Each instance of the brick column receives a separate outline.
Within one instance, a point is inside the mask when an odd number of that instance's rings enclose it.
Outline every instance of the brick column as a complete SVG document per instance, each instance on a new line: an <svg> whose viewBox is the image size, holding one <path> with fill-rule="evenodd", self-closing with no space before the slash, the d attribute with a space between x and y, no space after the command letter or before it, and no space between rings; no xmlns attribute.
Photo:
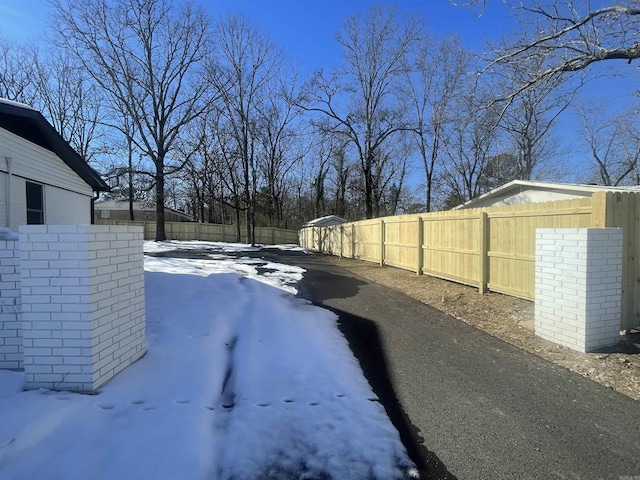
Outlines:
<svg viewBox="0 0 640 480"><path fill-rule="evenodd" d="M20 260L19 241L3 239L5 237L0 235L0 369L23 369L23 351L22 330L20 309L21 305Z"/></svg>
<svg viewBox="0 0 640 480"><path fill-rule="evenodd" d="M27 389L42 388L93 392L145 353L145 318L143 252L143 232L141 227L84 225L60 226L20 226L20 237L25 385Z"/></svg>
<svg viewBox="0 0 640 480"><path fill-rule="evenodd" d="M590 351L619 342L621 311L622 256L623 237L621 228L560 228L560 229L536 229L535 304L535 334L541 337L582 352Z"/></svg>

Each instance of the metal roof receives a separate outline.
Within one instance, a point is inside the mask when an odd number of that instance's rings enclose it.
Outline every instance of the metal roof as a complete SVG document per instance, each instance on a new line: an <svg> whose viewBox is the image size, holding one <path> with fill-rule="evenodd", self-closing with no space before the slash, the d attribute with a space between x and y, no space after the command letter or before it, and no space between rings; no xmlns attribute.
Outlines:
<svg viewBox="0 0 640 480"><path fill-rule="evenodd" d="M60 158L86 183L96 192L105 191L110 191L110 187L100 176L62 137L40 112L27 105L0 98L0 127L54 153Z"/></svg>
<svg viewBox="0 0 640 480"><path fill-rule="evenodd" d="M339 225L337 224L347 223L347 220L344 219L335 215L329 215L323 217L317 218L308 222L303 225L303 227L310 227L315 226L319 227L324 226Z"/></svg>

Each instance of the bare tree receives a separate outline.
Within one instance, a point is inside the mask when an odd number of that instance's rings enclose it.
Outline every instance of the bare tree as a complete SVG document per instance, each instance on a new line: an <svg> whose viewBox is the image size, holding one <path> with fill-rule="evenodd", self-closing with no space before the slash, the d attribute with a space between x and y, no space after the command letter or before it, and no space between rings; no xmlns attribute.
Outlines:
<svg viewBox="0 0 640 480"><path fill-rule="evenodd" d="M480 191L486 192L499 187L515 179L519 179L519 174L521 170L519 156L511 153L498 153L500 154L490 156L484 169L481 177L479 181Z"/></svg>
<svg viewBox="0 0 640 480"><path fill-rule="evenodd" d="M610 186L629 184L640 185L640 127L636 114L632 112L623 112L611 118L603 118L601 110L596 107L581 106L578 113L583 122L583 135L588 145L595 168L598 183Z"/></svg>
<svg viewBox="0 0 640 480"><path fill-rule="evenodd" d="M255 244L255 202L257 191L258 170L256 163L256 143L258 139L257 131L260 111L259 107L283 61L282 51L267 37L261 34L257 27L241 16L229 16L218 23L215 29L216 59L209 67L209 80L216 89L221 99L220 106L230 136L234 144L232 148L241 165L241 176L239 180L243 190L242 202L245 214L247 241Z"/></svg>
<svg viewBox="0 0 640 480"><path fill-rule="evenodd" d="M376 157L381 158L381 147L396 133L410 128L404 111L398 101L398 83L403 79L407 67L406 56L419 39L422 32L422 23L415 16L399 24L395 10L373 5L365 18L355 14L349 16L344 23L342 30L335 36L342 49L343 63L330 78L326 78L320 70L312 82L308 110L324 114L324 119L315 123L317 127L347 139L356 150L364 185L365 217L372 218L374 214L374 190L380 186L374 184L374 165Z"/></svg>
<svg viewBox="0 0 640 480"><path fill-rule="evenodd" d="M333 170L334 188L334 203L333 210L334 214L341 217L345 217L348 211L346 199L347 188L349 180L355 168L355 167L346 157L346 145L343 139L333 148L333 152L331 165Z"/></svg>
<svg viewBox="0 0 640 480"><path fill-rule="evenodd" d="M415 117L414 142L423 164L425 176L425 202L427 212L431 211L434 185L434 176L443 156L452 119L456 114L455 104L465 83L470 87L467 76L471 62L471 55L463 47L456 36L437 40L431 37L425 37L419 44L412 68L407 70L403 92L407 102Z"/></svg>
<svg viewBox="0 0 640 480"><path fill-rule="evenodd" d="M529 88L512 97L506 109L504 109L498 126L506 133L513 143L513 149L517 154L518 171L513 179L530 180L538 168L553 155L552 132L557 119L570 105L579 87L563 88L560 78L552 77L531 83L543 66L545 60L539 57L532 57L526 62L506 65L499 69L494 76L496 87L501 90L496 97L509 96L513 85L531 84Z"/></svg>
<svg viewBox="0 0 640 480"><path fill-rule="evenodd" d="M19 45L0 39L0 97L29 104L41 112L68 143L88 162L94 161L97 154L105 152L101 140L101 102L100 93L81 68L66 51L53 49L39 50L33 45Z"/></svg>
<svg viewBox="0 0 640 480"><path fill-rule="evenodd" d="M449 200L446 205L451 207L472 199L485 192L487 187L485 180L487 166L497 150L498 132L495 126L500 111L494 106L490 108L491 98L470 91L461 102L454 128L448 143L447 151L449 159L443 178L449 189Z"/></svg>
<svg viewBox="0 0 640 480"><path fill-rule="evenodd" d="M318 218L327 214L326 200L327 200L325 191L326 189L326 178L328 173L327 160L326 158L319 158L317 174L313 177L314 203L314 217Z"/></svg>
<svg viewBox="0 0 640 480"><path fill-rule="evenodd" d="M207 55L207 38L209 23L203 9L186 2L177 9L170 0L90 0L79 2L64 0L50 0L54 13L54 27L57 33L56 42L75 54L84 68L98 85L120 106L126 109L126 114L134 121L137 133L135 138L136 146L153 162L157 220L156 241L166 240L164 225L165 176L178 170L184 165L184 159L172 156L182 128L209 109L207 83L201 81L198 69Z"/></svg>
<svg viewBox="0 0 640 480"><path fill-rule="evenodd" d="M258 167L266 184L267 207L270 226L281 228L285 225L284 210L285 194L288 189L290 177L306 153L306 148L302 141L304 137L304 127L299 120L303 110L296 106L299 101L301 85L298 80L298 74L292 66L283 64L274 80L267 85L264 100L258 107L259 115L258 135L261 151Z"/></svg>
<svg viewBox="0 0 640 480"><path fill-rule="evenodd" d="M374 213L376 217L383 215L395 215L400 197L403 191L404 183L407 177L410 151L406 138L402 138L397 141L392 143L388 141L384 146L385 148L379 150L375 158L373 171L374 177Z"/></svg>
<svg viewBox="0 0 640 480"><path fill-rule="evenodd" d="M640 185L640 126L637 117L637 112L632 112L632 117L622 122L620 134L621 144L621 149L624 153L624 156L627 164L633 167L630 174L631 178L631 182L635 185Z"/></svg>
<svg viewBox="0 0 640 480"><path fill-rule="evenodd" d="M503 48L497 49L489 64L488 69L498 64L526 62L529 58L543 56L546 60L545 66L525 83L515 87L512 93L516 94L542 81L568 73L583 71L595 63L613 60L625 60L629 62L640 57L640 5L638 0L622 0L616 5L607 5L601 8L595 8L592 2L584 0L520 0L512 11L532 34L515 40ZM479 5L487 9L486 0L474 0L459 2L450 0L453 4Z"/></svg>
<svg viewBox="0 0 640 480"><path fill-rule="evenodd" d="M32 105L36 97L34 85L34 68L32 60L36 54L35 47L20 45L0 37L0 97L10 100Z"/></svg>
<svg viewBox="0 0 640 480"><path fill-rule="evenodd" d="M119 184L124 177L126 180L126 197L128 201L129 209L129 220L135 221L134 202L139 195L136 191L136 177L143 176L150 177L151 182L153 182L153 175L143 168L140 161L136 162L134 159L136 154L139 153L136 146L139 142L135 142L137 131L137 122L132 118L129 110L126 106L121 104L121 99L111 97L106 100L104 104L103 109L108 112L105 116L104 122L105 126L119 133L122 141L115 140L112 145L114 145L114 150L119 153L115 155L118 161L111 165L108 175L113 177ZM126 168L122 166L120 153L124 150L127 161Z"/></svg>
<svg viewBox="0 0 640 480"><path fill-rule="evenodd" d="M309 173L308 183L311 191L310 195L312 199L313 209L312 216L316 218L327 215L329 211L327 204L328 197L327 188L328 179L331 167L331 161L332 157L335 153L335 144L332 137L321 132L312 140L312 147L307 157L307 170Z"/></svg>
<svg viewBox="0 0 640 480"><path fill-rule="evenodd" d="M43 54L34 54L31 58L33 69L33 81L36 94L33 106L39 109L68 143L88 162L93 162L97 156L105 151L104 141L102 101L101 94L97 86L68 52L61 50L51 50Z"/></svg>

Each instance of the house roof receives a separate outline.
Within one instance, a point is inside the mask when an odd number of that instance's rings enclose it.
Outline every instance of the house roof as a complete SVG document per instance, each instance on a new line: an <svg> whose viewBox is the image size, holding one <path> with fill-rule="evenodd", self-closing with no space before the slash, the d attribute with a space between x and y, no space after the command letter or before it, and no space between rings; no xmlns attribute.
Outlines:
<svg viewBox="0 0 640 480"><path fill-rule="evenodd" d="M526 192L541 192L556 196L591 197L593 193L601 191L612 191L619 192L640 191L640 186L609 186L544 182L518 180L514 180L505 184L463 204L453 208L453 210L471 208L482 207L489 204L494 205L503 200L505 204L511 204L532 203L539 200L527 200Z"/></svg>
<svg viewBox="0 0 640 480"><path fill-rule="evenodd" d="M328 216L320 217L305 223L302 227L309 227L316 226L316 227L337 225L348 222L344 219L335 215L330 215Z"/></svg>
<svg viewBox="0 0 640 480"><path fill-rule="evenodd" d="M27 105L0 98L0 127L56 154L61 159L86 183L95 191L110 191L110 188L104 181L97 172L90 167L87 163L62 137L40 112Z"/></svg>

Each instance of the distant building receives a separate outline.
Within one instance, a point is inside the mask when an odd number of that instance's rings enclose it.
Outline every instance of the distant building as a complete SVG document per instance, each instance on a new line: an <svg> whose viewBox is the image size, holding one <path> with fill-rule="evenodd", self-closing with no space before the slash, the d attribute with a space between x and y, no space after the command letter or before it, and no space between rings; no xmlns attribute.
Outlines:
<svg viewBox="0 0 640 480"><path fill-rule="evenodd" d="M130 220L129 203L128 199L111 199L95 203L95 211L94 215L95 223L105 223L109 221ZM156 207L154 203L135 200L133 203L134 221L156 221ZM165 208L165 222L190 222L194 221L193 217L186 213L166 207Z"/></svg>
<svg viewBox="0 0 640 480"><path fill-rule="evenodd" d="M0 226L16 231L21 224L91 224L93 200L97 193L111 190L109 186L61 136L41 113L27 105L0 98Z"/></svg>
<svg viewBox="0 0 640 480"><path fill-rule="evenodd" d="M515 205L591 197L596 192L602 191L625 192L640 192L640 186L607 186L572 184L515 180L503 185L461 205L457 206L452 210L507 205Z"/></svg>
<svg viewBox="0 0 640 480"><path fill-rule="evenodd" d="M320 217L305 223L302 228L311 227L324 227L342 224L347 223L346 219L339 217L335 215L327 215L329 216Z"/></svg>

